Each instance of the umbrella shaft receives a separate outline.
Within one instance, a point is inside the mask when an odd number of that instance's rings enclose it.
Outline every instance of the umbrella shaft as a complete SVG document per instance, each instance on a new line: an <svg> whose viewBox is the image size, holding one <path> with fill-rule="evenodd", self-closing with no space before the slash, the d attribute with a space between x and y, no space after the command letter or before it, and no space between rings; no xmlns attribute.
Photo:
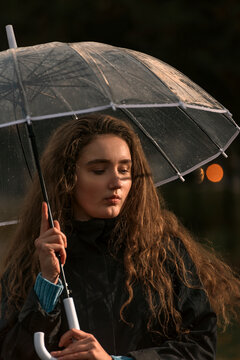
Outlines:
<svg viewBox="0 0 240 360"><path fill-rule="evenodd" d="M49 202L46 188L44 179L42 173L39 160L38 151L36 143L36 141L32 125L32 123L27 123L28 134L30 139L31 146L33 153L35 163L37 170L41 188L44 201L47 203L48 209L48 218L50 227L53 228L54 226L54 224L51 210Z"/></svg>
<svg viewBox="0 0 240 360"><path fill-rule="evenodd" d="M28 121L27 126L27 128L32 150L35 163L37 170L41 188L44 201L47 203L48 211L48 217L49 225L52 229L54 226L54 224L51 210L48 197L46 188L45 183L41 169L38 152L35 136L33 129L32 123ZM69 298L69 292L68 285L66 281L65 275L62 263L61 262L60 253L56 253L57 257L59 261L60 269L60 273L64 288L65 296L65 297Z"/></svg>

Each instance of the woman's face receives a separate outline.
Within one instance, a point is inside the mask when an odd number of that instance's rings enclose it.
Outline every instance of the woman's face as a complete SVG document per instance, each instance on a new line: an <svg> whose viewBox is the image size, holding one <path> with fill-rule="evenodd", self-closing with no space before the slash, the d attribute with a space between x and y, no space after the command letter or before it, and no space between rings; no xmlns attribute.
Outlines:
<svg viewBox="0 0 240 360"><path fill-rule="evenodd" d="M121 138L111 133L106 135L98 135L91 143L84 147L78 160L76 166L76 171L77 181L74 190L74 217L78 220L88 220L92 218L112 218L118 216L130 190L132 182L131 177L131 156L129 148L126 142Z"/></svg>

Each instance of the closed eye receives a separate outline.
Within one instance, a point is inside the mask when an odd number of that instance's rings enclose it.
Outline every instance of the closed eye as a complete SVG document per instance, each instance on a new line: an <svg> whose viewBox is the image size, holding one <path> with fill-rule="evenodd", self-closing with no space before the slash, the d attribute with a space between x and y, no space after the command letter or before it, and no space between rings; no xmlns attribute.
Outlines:
<svg viewBox="0 0 240 360"><path fill-rule="evenodd" d="M105 171L105 169L99 169L95 170L92 170L93 173L97 175L100 175L104 173Z"/></svg>
<svg viewBox="0 0 240 360"><path fill-rule="evenodd" d="M128 169L119 169L119 171L118 169L119 173L124 174L128 174L130 170Z"/></svg>

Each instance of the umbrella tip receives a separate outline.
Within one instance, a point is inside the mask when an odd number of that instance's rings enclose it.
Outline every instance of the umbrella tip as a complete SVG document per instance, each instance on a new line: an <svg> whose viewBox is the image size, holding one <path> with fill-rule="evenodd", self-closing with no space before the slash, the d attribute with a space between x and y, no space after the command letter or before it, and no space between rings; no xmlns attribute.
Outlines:
<svg viewBox="0 0 240 360"><path fill-rule="evenodd" d="M185 182L185 180L183 176L178 172L178 174L177 174L181 181L184 182Z"/></svg>
<svg viewBox="0 0 240 360"><path fill-rule="evenodd" d="M14 32L13 27L12 25L7 25L6 27L6 31L8 40L9 48L12 49L16 49L17 47L16 39L15 36Z"/></svg>
<svg viewBox="0 0 240 360"><path fill-rule="evenodd" d="M180 100L179 102L179 106L184 109L187 109L187 107L185 103Z"/></svg>
<svg viewBox="0 0 240 360"><path fill-rule="evenodd" d="M220 149L222 155L226 158L228 158L228 156L223 149Z"/></svg>
<svg viewBox="0 0 240 360"><path fill-rule="evenodd" d="M112 108L112 110L116 111L116 106L112 101L110 104Z"/></svg>

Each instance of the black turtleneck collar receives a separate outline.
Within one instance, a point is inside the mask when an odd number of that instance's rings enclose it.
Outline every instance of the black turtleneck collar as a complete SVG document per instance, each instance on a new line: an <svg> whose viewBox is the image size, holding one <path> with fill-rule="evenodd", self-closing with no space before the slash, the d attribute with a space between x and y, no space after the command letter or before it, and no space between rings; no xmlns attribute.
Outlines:
<svg viewBox="0 0 240 360"><path fill-rule="evenodd" d="M108 243L111 236L111 233L114 228L118 218L117 217L113 218L107 219L102 219L96 218L86 221L72 220L72 227L71 231L67 232L68 244L68 251L72 252L76 251L81 247L81 243L84 242L89 244L93 244L97 245L101 242Z"/></svg>

